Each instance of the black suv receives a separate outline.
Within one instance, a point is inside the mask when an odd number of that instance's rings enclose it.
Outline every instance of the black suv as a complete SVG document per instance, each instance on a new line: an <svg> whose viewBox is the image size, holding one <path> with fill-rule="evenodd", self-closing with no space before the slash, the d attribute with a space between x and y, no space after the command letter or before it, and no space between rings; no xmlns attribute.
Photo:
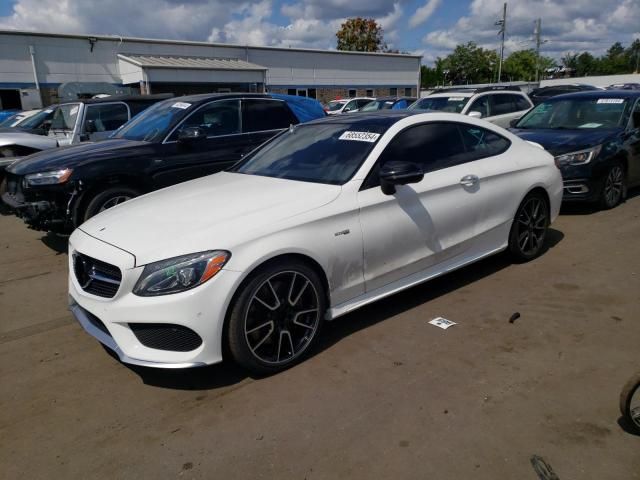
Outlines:
<svg viewBox="0 0 640 480"><path fill-rule="evenodd" d="M586 91L603 90L594 86L583 84L567 84L565 85L558 85L536 88L529 93L529 97L535 106L548 99L559 95Z"/></svg>
<svg viewBox="0 0 640 480"><path fill-rule="evenodd" d="M156 103L116 131L110 138L102 141L46 151L26 157L7 168L6 187L1 199L33 228L58 232L68 232L99 212L147 192L216 172L230 167L248 153L291 125L325 116L322 106L313 99L271 94L239 94L235 93L185 96Z"/></svg>

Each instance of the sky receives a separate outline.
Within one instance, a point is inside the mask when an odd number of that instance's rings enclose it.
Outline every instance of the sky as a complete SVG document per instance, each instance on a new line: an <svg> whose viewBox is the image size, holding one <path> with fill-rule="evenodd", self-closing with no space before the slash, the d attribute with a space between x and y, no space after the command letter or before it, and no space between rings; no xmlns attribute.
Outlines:
<svg viewBox="0 0 640 480"><path fill-rule="evenodd" d="M495 22L501 17L504 0L264 0L251 2L238 0L0 0L0 28L62 33L85 33L218 42L239 44L336 49L335 33L346 18L359 16L376 19L383 27L385 41L390 48L423 55L423 63L429 65L439 56L446 56L458 44L473 41L486 48L498 49L499 39ZM542 17L542 54L559 59L567 52L589 51L598 56L617 40L626 46L640 36L640 0L508 0L506 52L533 47L534 19Z"/></svg>

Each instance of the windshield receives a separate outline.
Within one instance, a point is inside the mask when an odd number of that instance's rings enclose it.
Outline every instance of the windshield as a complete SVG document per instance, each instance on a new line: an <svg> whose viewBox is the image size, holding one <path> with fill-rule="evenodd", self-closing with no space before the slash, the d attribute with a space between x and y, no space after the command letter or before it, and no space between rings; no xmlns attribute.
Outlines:
<svg viewBox="0 0 640 480"><path fill-rule="evenodd" d="M627 121L630 104L628 99L607 97L605 98L590 97L586 98L571 98L555 100L549 100L540 104L527 114L516 124L515 128L526 129L599 129L620 127Z"/></svg>
<svg viewBox="0 0 640 480"><path fill-rule="evenodd" d="M358 111L364 112L369 111L374 111L386 109L390 109L394 106L395 102L394 100L376 100L368 103Z"/></svg>
<svg viewBox="0 0 640 480"><path fill-rule="evenodd" d="M346 103L347 102L341 101L332 101L328 103L328 111L336 111L341 109Z"/></svg>
<svg viewBox="0 0 640 480"><path fill-rule="evenodd" d="M157 103L137 115L124 125L112 135L112 138L120 138L139 141L157 142L162 140L169 132L189 111L190 103L182 102L178 102L174 99Z"/></svg>
<svg viewBox="0 0 640 480"><path fill-rule="evenodd" d="M323 124L300 125L289 129L245 160L233 167L231 171L239 173L264 176L319 183L341 185L345 183L353 176L386 128L379 125L353 125L341 123L321 123Z"/></svg>
<svg viewBox="0 0 640 480"><path fill-rule="evenodd" d="M426 97L412 104L409 108L411 110L432 110L455 113L461 113L463 109L471 97L457 96L453 95L446 97Z"/></svg>
<svg viewBox="0 0 640 480"><path fill-rule="evenodd" d="M33 129L42 128L44 122L52 118L55 110L50 108L41 111L35 114L20 121L16 126L20 128Z"/></svg>
<svg viewBox="0 0 640 480"><path fill-rule="evenodd" d="M0 123L0 127L12 127L15 122L19 119L21 115L19 114L15 114L11 115L1 122Z"/></svg>
<svg viewBox="0 0 640 480"><path fill-rule="evenodd" d="M57 131L73 131L79 111L80 104L65 104L59 106L54 110L51 124L50 133L54 133Z"/></svg>

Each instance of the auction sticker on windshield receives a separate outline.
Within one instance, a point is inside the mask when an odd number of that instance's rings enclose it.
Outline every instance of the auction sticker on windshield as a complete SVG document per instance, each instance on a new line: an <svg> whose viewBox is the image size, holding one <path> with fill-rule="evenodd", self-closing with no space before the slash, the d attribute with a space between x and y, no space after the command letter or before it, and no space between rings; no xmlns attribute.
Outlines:
<svg viewBox="0 0 640 480"><path fill-rule="evenodd" d="M624 99L612 98L599 98L596 103L599 104L619 104L624 103Z"/></svg>
<svg viewBox="0 0 640 480"><path fill-rule="evenodd" d="M186 109L188 109L191 105L190 103L182 102L177 102L172 105L173 108Z"/></svg>
<svg viewBox="0 0 640 480"><path fill-rule="evenodd" d="M365 142L374 143L381 135L377 133L366 132L346 131L338 138L341 140L361 141Z"/></svg>

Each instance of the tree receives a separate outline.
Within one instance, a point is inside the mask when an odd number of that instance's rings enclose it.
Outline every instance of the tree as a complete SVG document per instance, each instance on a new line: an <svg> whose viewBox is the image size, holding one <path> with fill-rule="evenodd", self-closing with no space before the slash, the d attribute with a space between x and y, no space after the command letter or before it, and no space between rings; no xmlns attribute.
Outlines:
<svg viewBox="0 0 640 480"><path fill-rule="evenodd" d="M532 48L527 50L522 50L511 53L505 61L503 68L506 75L509 80L514 81L522 80L523 81L531 81L535 79L536 66L537 62L536 53ZM548 57L540 56L539 61L539 72L541 73L555 65L555 61Z"/></svg>
<svg viewBox="0 0 640 480"><path fill-rule="evenodd" d="M443 59L438 59L436 65L446 76L447 81L455 84L472 83L485 83L493 81L495 71L497 67L498 59L496 52L479 47L473 42L469 42L465 45L458 45L451 54Z"/></svg>
<svg viewBox="0 0 640 480"><path fill-rule="evenodd" d="M373 19L368 19L357 17L348 19L342 24L340 30L336 33L338 50L351 51L372 52L383 51L387 48L383 40L383 28Z"/></svg>
<svg viewBox="0 0 640 480"><path fill-rule="evenodd" d="M421 82L421 88L431 88L436 86L443 81L443 74L436 64L436 68L431 68L422 64L421 69L421 76L420 74Z"/></svg>

